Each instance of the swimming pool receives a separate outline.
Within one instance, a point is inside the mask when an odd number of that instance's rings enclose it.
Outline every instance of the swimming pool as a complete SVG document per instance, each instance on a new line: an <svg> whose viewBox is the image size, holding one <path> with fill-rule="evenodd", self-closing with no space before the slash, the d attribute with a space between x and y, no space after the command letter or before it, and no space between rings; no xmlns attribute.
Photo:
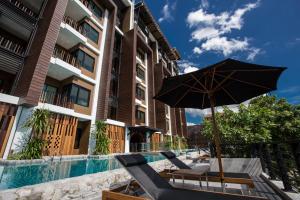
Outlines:
<svg viewBox="0 0 300 200"><path fill-rule="evenodd" d="M37 184L66 178L75 177L83 175L106 171L121 168L118 162L112 157L106 158L94 158L75 160L68 160L49 162L37 164L28 165L0 166L0 190L16 188L24 186ZM152 162L162 160L166 158L160 154L144 154L144 155L148 162Z"/></svg>

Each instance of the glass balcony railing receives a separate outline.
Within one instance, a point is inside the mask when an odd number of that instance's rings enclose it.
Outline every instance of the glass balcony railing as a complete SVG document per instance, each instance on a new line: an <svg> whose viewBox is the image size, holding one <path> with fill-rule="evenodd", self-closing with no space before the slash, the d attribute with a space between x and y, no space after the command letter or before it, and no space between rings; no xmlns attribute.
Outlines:
<svg viewBox="0 0 300 200"><path fill-rule="evenodd" d="M18 55L23 56L25 52L25 48L24 46L10 40L5 37L0 35L0 48L2 48L14 53Z"/></svg>
<svg viewBox="0 0 300 200"><path fill-rule="evenodd" d="M46 103L63 107L73 109L74 103L71 98L63 94L58 93L56 92L52 92L45 90L43 90L41 95L39 101L43 103Z"/></svg>

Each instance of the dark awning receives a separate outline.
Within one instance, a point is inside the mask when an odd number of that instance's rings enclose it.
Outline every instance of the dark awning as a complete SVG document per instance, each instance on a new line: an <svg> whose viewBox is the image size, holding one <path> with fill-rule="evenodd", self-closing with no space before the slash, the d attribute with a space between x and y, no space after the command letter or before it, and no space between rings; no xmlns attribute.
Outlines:
<svg viewBox="0 0 300 200"><path fill-rule="evenodd" d="M148 132L152 133L157 132L161 132L161 130L156 128L152 128L147 126L132 126L127 128L130 130L128 131L133 132Z"/></svg>

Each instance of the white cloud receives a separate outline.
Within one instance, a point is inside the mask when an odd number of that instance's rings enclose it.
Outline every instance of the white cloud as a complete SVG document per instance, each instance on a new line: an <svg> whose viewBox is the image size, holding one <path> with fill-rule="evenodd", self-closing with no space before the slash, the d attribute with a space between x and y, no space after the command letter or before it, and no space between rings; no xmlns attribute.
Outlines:
<svg viewBox="0 0 300 200"><path fill-rule="evenodd" d="M206 51L211 51L221 53L225 56L228 56L238 51L243 51L248 53L247 60L253 60L261 51L260 49L250 46L248 37L243 38L245 39L233 38L228 38L228 34L234 30L241 30L244 24L244 14L259 6L260 0L256 1L258 2L253 3L249 3L242 7L235 10L236 11L230 12L226 11L219 14L209 13L204 9L203 2L202 2L199 10L193 11L189 13L186 20L188 25L191 29L194 29L191 34L191 41L195 41L201 44L193 49L194 54L200 54Z"/></svg>
<svg viewBox="0 0 300 200"><path fill-rule="evenodd" d="M210 5L208 1L209 0L201 0L201 7L204 9L208 9Z"/></svg>
<svg viewBox="0 0 300 200"><path fill-rule="evenodd" d="M185 111L187 113L193 117L203 117L203 111L199 109L186 108Z"/></svg>
<svg viewBox="0 0 300 200"><path fill-rule="evenodd" d="M194 47L193 52L196 54L200 54L204 52L198 47Z"/></svg>
<svg viewBox="0 0 300 200"><path fill-rule="evenodd" d="M254 60L257 55L261 52L261 49L256 48L252 48L250 53L248 55L247 60L251 60L250 61Z"/></svg>
<svg viewBox="0 0 300 200"><path fill-rule="evenodd" d="M201 50L204 51L214 51L221 52L224 56L228 56L233 53L239 51L247 50L249 45L247 38L246 38L243 40L229 39L226 37L216 37L208 40L201 45Z"/></svg>
<svg viewBox="0 0 300 200"><path fill-rule="evenodd" d="M180 74L183 74L192 72L197 70L200 69L196 67L195 68L196 64L187 60L180 60L179 59L178 64L180 70Z"/></svg>
<svg viewBox="0 0 300 200"><path fill-rule="evenodd" d="M191 126L198 125L192 122L187 122L187 126Z"/></svg>
<svg viewBox="0 0 300 200"><path fill-rule="evenodd" d="M191 36L192 36L191 40L195 40L200 41L205 39L209 39L220 35L219 30L216 29L212 27L205 27L207 28L197 29L196 30L192 32Z"/></svg>
<svg viewBox="0 0 300 200"><path fill-rule="evenodd" d="M168 22L173 20L174 19L171 13L173 11L175 11L176 7L176 1L171 4L169 4L168 0L165 5L164 4L163 8L161 12L162 13L162 17L160 17L158 21L160 22L160 23L164 21L168 21Z"/></svg>

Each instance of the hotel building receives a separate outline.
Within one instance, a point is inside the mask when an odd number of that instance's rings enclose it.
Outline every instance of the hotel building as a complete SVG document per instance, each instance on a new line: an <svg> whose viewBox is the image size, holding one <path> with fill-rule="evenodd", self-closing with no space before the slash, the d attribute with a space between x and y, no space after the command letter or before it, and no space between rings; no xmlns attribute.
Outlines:
<svg viewBox="0 0 300 200"><path fill-rule="evenodd" d="M175 109L153 99L154 94L160 89L164 77L178 75L178 69L176 61L181 58L178 51L169 44L152 15L150 11L144 3L135 3L130 0L1 0L0 4L0 158L7 158L10 152L16 151L25 134L30 134L30 130L24 129L24 124L34 109L48 109L51 113L51 129L42 136L48 142L43 151L43 155L72 155L92 153L95 142L90 133L96 120L106 121L108 135L111 141L110 146L110 153L137 151L146 150L139 144L163 142L165 135L173 135L186 136L186 125L184 109Z"/></svg>

